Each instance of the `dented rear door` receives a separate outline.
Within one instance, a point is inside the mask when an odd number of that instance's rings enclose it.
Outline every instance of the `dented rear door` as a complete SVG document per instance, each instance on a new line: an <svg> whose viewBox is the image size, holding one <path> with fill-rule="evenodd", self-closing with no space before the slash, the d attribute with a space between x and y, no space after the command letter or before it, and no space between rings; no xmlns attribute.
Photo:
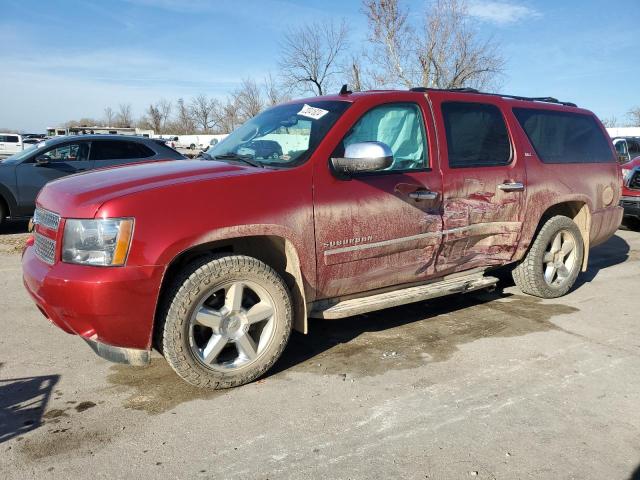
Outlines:
<svg viewBox="0 0 640 480"><path fill-rule="evenodd" d="M476 268L508 263L514 255L522 227L526 189L526 177L525 160L520 154L521 150L514 140L512 116L503 106L503 100L498 97L490 99L470 94L464 96L436 93L429 96L435 114L440 150L440 161L443 174L443 228L442 246L436 262L436 269L442 275Z"/></svg>

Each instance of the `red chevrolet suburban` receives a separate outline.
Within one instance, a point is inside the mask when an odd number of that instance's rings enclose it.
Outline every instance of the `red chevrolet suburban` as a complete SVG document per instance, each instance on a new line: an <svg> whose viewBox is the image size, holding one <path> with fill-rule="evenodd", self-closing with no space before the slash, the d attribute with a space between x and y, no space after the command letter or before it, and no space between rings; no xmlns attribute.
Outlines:
<svg viewBox="0 0 640 480"><path fill-rule="evenodd" d="M490 270L511 263L516 285L525 293L549 299L566 293L587 265L589 248L610 238L621 222L620 194L622 179L613 147L600 121L590 112L552 98L529 98L480 93L471 89L351 92L343 90L340 95L311 98L273 107L253 118L198 160L148 163L81 174L49 183L38 196L34 235L23 253L24 284L43 314L66 332L79 335L102 357L137 365L148 363L152 347L156 347L182 379L198 387L225 388L251 382L271 367L281 354L293 328L307 334L307 317L335 319L449 294L488 288L497 283Z"/></svg>

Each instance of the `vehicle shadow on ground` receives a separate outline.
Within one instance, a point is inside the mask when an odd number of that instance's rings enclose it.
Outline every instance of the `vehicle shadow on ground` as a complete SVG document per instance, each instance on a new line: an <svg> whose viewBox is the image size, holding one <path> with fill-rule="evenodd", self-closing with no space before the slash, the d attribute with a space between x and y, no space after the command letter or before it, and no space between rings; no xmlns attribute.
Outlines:
<svg viewBox="0 0 640 480"><path fill-rule="evenodd" d="M572 290L579 288L586 283L593 281L600 271L607 268L623 263L629 258L630 251L630 247L626 240L617 235L615 235L606 242L593 248L590 252L587 272L583 272L579 275Z"/></svg>
<svg viewBox="0 0 640 480"><path fill-rule="evenodd" d="M28 221L20 221L16 220L14 221L5 221L0 224L0 235L11 234L15 234L28 233Z"/></svg>
<svg viewBox="0 0 640 480"><path fill-rule="evenodd" d="M630 246L627 241L616 234L606 242L593 248L590 252L587 272L581 272L572 288L572 292L585 284L593 281L600 271L607 268L623 263L628 260L630 253ZM506 288L515 285L511 273L514 266L505 266L492 271L488 275L499 277L501 288Z"/></svg>
<svg viewBox="0 0 640 480"><path fill-rule="evenodd" d="M511 296L498 289L492 292L487 292L445 297L423 302L415 303L337 320L309 319L309 335L293 332L287 347L278 361L266 375L268 377L293 368L297 371L305 371L300 365L312 359L322 362L325 367L338 361L341 357L348 356L347 362L354 368L362 359L354 358L368 349L372 360L377 357L381 346L390 356L397 351L421 342L414 337L407 339L402 347L391 341L385 344L385 338L380 338L381 345L375 345L369 340L366 345L354 345L362 335L373 333L387 332L397 328L403 336L421 324L429 323L440 315L453 316L459 312ZM345 345L349 349L338 355L322 355L325 351ZM439 334L434 334L430 340L439 343L441 339Z"/></svg>
<svg viewBox="0 0 640 480"><path fill-rule="evenodd" d="M43 376L0 380L0 444L24 433L37 429L43 424L43 416L54 388L60 379L59 375Z"/></svg>
<svg viewBox="0 0 640 480"><path fill-rule="evenodd" d="M481 338L516 336L553 329L561 330L551 320L554 316L573 313L578 309L564 304L561 299L545 300L518 293L508 293L503 290L514 285L510 268L504 267L489 273L500 279L497 290L491 292L483 291L444 297L333 321L309 319L309 336L294 332L281 358L266 376L271 376L287 370L305 371L316 365L326 372L382 373L385 368L411 368L427 361L447 360L459 345ZM619 236L615 236L592 251L588 271L581 274L574 289L593 280L600 271L626 261L630 251L629 244Z"/></svg>
<svg viewBox="0 0 640 480"><path fill-rule="evenodd" d="M629 478L629 480L640 480L640 464L631 475Z"/></svg>

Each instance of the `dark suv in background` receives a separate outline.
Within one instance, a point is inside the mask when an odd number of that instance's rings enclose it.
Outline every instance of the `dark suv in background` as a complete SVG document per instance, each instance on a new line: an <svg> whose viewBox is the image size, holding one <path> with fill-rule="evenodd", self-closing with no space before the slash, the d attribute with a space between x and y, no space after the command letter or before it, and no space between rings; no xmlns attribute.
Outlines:
<svg viewBox="0 0 640 480"><path fill-rule="evenodd" d="M35 199L41 188L48 182L67 175L98 168L144 161L185 159L182 155L160 141L148 138L117 135L82 135L59 137L41 142L0 162L0 224L8 217L15 218L32 216L35 206Z"/></svg>

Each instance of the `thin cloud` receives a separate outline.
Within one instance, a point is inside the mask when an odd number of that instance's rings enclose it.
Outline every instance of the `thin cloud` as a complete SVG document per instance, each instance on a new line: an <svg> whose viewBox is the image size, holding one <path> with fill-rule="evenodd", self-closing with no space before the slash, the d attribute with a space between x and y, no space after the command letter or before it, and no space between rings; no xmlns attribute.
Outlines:
<svg viewBox="0 0 640 480"><path fill-rule="evenodd" d="M527 6L504 2L484 1L472 1L468 7L468 14L473 17L479 20L500 25L506 25L515 23L527 19L542 17L541 13L534 9Z"/></svg>

